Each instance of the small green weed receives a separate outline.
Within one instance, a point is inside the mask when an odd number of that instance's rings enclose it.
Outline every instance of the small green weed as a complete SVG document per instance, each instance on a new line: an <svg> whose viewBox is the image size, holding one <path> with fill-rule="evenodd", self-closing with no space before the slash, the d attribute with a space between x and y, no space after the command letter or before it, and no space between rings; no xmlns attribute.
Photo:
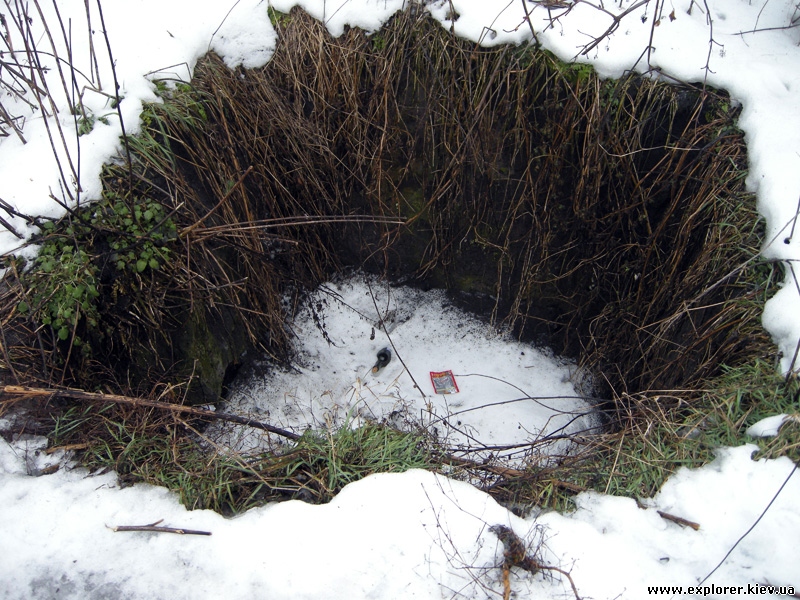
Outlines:
<svg viewBox="0 0 800 600"><path fill-rule="evenodd" d="M375 32L370 38L372 45L373 50L376 52L381 52L385 49L387 45L387 41L386 36L379 32Z"/></svg>
<svg viewBox="0 0 800 600"><path fill-rule="evenodd" d="M92 262L91 255L79 243L80 229L69 223L59 228L52 221L44 222L43 230L48 233L31 269L23 275L27 290L27 299L18 303L18 311L23 314L29 314L42 325L51 327L59 341L66 341L74 332L82 317L90 327L96 327L100 317L95 301L99 297L98 284L98 267ZM73 335L74 346L81 346L83 341L79 336Z"/></svg>
<svg viewBox="0 0 800 600"><path fill-rule="evenodd" d="M79 137L89 134L94 128L96 123L99 122L105 125L111 124L108 118L109 115L96 116L92 111L81 104L79 104L73 108L71 113L77 117L77 128Z"/></svg>
<svg viewBox="0 0 800 600"><path fill-rule="evenodd" d="M269 19L274 28L278 29L287 27L291 22L292 18L291 15L277 11L271 6L267 8L267 10Z"/></svg>
<svg viewBox="0 0 800 600"><path fill-rule="evenodd" d="M98 300L100 296L100 265L109 255L118 270L140 274L149 269L156 270L171 259L170 241L176 238L176 225L159 204L146 198L131 198L126 201L109 194L98 203L85 207L57 222L45 220L42 224L41 249L29 269L23 272L21 279L25 290L24 297L16 306L19 313L29 316L40 325L51 328L57 341L68 342L88 354L91 350L81 330L96 331L100 322Z"/></svg>

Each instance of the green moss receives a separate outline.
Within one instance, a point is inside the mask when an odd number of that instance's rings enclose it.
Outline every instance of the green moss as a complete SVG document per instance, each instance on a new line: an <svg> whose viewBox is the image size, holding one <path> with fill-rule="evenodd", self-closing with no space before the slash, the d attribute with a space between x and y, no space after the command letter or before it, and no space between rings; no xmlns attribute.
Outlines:
<svg viewBox="0 0 800 600"><path fill-rule="evenodd" d="M177 354L181 359L179 366L179 376L185 381L190 381L188 397L191 403L196 404L217 402L221 399L227 371L231 365L237 364L248 346L241 324L236 323L231 311L223 309L212 316L203 311L199 311L187 316L184 325L177 334Z"/></svg>
<svg viewBox="0 0 800 600"><path fill-rule="evenodd" d="M267 9L268 16L273 27L277 29L286 28L291 23L292 19L291 15L276 10L272 7L270 5Z"/></svg>

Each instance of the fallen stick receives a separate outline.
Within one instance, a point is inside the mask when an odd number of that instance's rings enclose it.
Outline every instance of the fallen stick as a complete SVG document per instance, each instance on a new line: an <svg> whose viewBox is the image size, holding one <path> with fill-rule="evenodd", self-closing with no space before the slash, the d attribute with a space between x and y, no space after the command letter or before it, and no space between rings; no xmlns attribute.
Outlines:
<svg viewBox="0 0 800 600"><path fill-rule="evenodd" d="M682 526L686 526L690 527L695 530L700 530L700 524L688 520L659 510L656 511L660 516L666 520L673 522Z"/></svg>
<svg viewBox="0 0 800 600"><path fill-rule="evenodd" d="M446 453L442 453L437 456L444 462L459 466L487 471L503 477L512 478L518 478L527 476L524 471L498 465L480 463L469 459L458 457Z"/></svg>
<svg viewBox="0 0 800 600"><path fill-rule="evenodd" d="M213 533L206 531L192 530L188 529L167 527L157 525L164 520L163 519L151 524L139 526L119 526L111 527L105 526L115 532L130 531L139 531L165 533L170 533L182 535L200 535L209 536Z"/></svg>
<svg viewBox="0 0 800 600"><path fill-rule="evenodd" d="M68 444L60 446L48 447L43 451L47 454L52 454L59 451L64 451L66 452L76 450L81 450L85 449L89 447L89 443L75 443L73 444Z"/></svg>
<svg viewBox="0 0 800 600"><path fill-rule="evenodd" d="M133 406L145 406L240 424L264 430L295 441L300 439L300 435L253 419L186 406L146 399L110 394L87 392L82 390L68 389L36 388L31 387L7 385L0 388L0 397L7 395L12 396L22 396L30 398L43 397L53 398L58 397L79 400L125 404Z"/></svg>

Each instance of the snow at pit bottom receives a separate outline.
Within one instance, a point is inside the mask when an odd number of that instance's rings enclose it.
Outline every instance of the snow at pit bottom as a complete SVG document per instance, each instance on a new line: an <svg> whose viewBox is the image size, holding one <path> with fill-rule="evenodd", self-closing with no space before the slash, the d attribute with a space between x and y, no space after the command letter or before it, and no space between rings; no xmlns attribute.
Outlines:
<svg viewBox="0 0 800 600"><path fill-rule="evenodd" d="M343 425L357 426L365 421L384 422L401 429L425 428L450 447L475 451L486 446L516 446L494 454L517 461L532 452L550 454L567 452L571 443L561 438L594 430L598 425L590 400L580 391L582 375L575 365L525 343L520 343L452 305L444 292L392 286L361 274L322 285L309 298L289 326L295 337L295 359L291 371L271 366L266 375L252 376L235 384L225 411L245 415L297 433L309 428L337 428ZM250 430L225 437L220 424L207 433L237 450L251 450L268 444L262 432ZM459 393L435 394L430 372L449 371L454 374ZM393 353L389 365L373 373L378 352L386 347Z"/></svg>

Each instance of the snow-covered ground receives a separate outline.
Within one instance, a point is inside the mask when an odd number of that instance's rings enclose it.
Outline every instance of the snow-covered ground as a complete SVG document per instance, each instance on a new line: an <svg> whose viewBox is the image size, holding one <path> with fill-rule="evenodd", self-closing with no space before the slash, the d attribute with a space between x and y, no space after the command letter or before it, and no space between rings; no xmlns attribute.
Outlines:
<svg viewBox="0 0 800 600"><path fill-rule="evenodd" d="M52 475L29 476L60 456L41 454L41 438L0 443L0 596L11 598L502 598L502 547L489 526L506 525L539 551L543 563L570 572L582 598L648 598L648 586L685 586L653 596L682 597L710 573L788 481L768 511L704 585L743 587L734 592L779 598L751 586L766 584L800 587L800 479L789 459L751 461L752 446L720 450L718 460L702 469L678 471L643 509L634 500L587 493L577 497L578 510L568 515L549 513L520 520L473 487L425 472L373 476L349 486L327 506L310 506L295 501L258 508L232 520L206 511L187 512L168 491L141 485L118 490L113 474L94 476L64 467ZM706 0L530 3L507 0L441 0L427 6L432 15L460 35L487 44L531 42L531 24L539 42L562 58L588 61L605 77L619 76L624 70L657 67L666 76L724 87L743 107L739 125L745 131L750 161L749 183L768 225L763 255L787 264L786 284L766 306L764 322L783 354L782 369L792 370L800 336L800 288L792 270L800 256L800 231L794 232L800 191L800 37L797 0ZM100 165L116 151L121 125L111 101L114 85L97 5L76 0L58 0L62 30L49 1L38 2L51 25L52 48L34 4L30 8L38 49L71 58L78 70L74 86L62 62L49 63L48 86L59 112L46 117L3 88L2 107L17 118L20 130L0 139L0 215L15 232L0 228L0 252L13 251L35 230L20 215L59 215L64 209L48 196L83 201L98 196ZM258 66L268 62L277 40L263 1L142 0L102 5L122 99L120 109L128 133L135 132L142 101L156 101L152 79L167 76L188 78L197 59L212 48L231 65ZM404 3L400 0L271 0L270 4L282 12L297 4L324 21L335 36L348 24L373 31ZM510 579L516 598L574 598L565 578L552 570L533 575L514 569ZM466 402L473 379L458 371L469 366L472 343L454 347L445 358L420 349L401 356L424 371L453 368ZM212 532L211 536L114 531L108 527L151 524L163 518L161 525ZM342 369L368 371L375 339L361 345ZM482 373L494 373L520 349L513 346L485 357ZM69 112L79 101L95 122L90 132L76 136L83 123ZM391 387L392 363L367 382ZM664 519L656 510L698 523L698 531ZM22 47L8 18L2 43ZM735 591L705 588L699 595L726 599ZM543 373L556 385L563 367L548 366ZM86 6L91 11L93 64L86 24ZM541 396L540 389L518 384L530 396ZM649 66L642 54L652 39ZM339 368L320 364L319 373ZM53 159L50 138L61 160ZM630 11L618 24L612 17ZM9 18L8 1L0 11Z"/></svg>
<svg viewBox="0 0 800 600"><path fill-rule="evenodd" d="M327 505L310 505L297 501L268 505L228 520L210 511L188 511L167 490L142 484L119 490L114 473L92 477L79 468L33 478L26 473L58 458L41 453L45 440L35 438L11 447L0 440L0 597L10 600L65 598L78 599L300 599L502 598L501 571L504 549L490 528L499 524L513 529L544 564L570 572L581 598L597 600L694 597L666 590L666 586L698 586L758 517L794 467L789 459L751 461L754 445L721 450L717 460L701 469L678 471L655 498L638 507L636 500L585 493L577 497L577 511L564 515L552 512L521 519L472 486L421 470L397 474L377 474L348 486ZM710 586L736 586L739 594L764 583L800 591L798 580L800 517L800 477L793 477L759 523L697 594L711 598L729 598L731 593L710 593ZM516 598L565 599L575 598L565 577L545 570L534 576L516 568L509 579ZM206 532L212 535L114 531L115 527L157 523L162 526ZM657 510L699 524L698 530L664 519ZM782 599L780 594L751 594ZM663 593L648 590L663 585Z"/></svg>
<svg viewBox="0 0 800 600"><path fill-rule="evenodd" d="M320 429L357 426L365 420L390 423L395 428L414 430L425 429L447 447L474 460L488 459L490 455L517 463L535 454L563 454L571 450L566 437L598 431L599 420L592 416L591 399L581 396L581 375L573 366L536 348L516 342L453 306L442 291L425 292L405 287L392 287L359 273L324 285L307 299L291 326L297 355L291 370L270 369L266 375L256 375L234 387L224 411L242 414L301 434L309 426ZM241 451L270 446L269 435L258 430L216 425L205 433L214 439L216 430L230 433L215 440ZM431 375L450 371L456 386L453 393L435 393ZM390 363L373 372L380 351L388 352Z"/></svg>

